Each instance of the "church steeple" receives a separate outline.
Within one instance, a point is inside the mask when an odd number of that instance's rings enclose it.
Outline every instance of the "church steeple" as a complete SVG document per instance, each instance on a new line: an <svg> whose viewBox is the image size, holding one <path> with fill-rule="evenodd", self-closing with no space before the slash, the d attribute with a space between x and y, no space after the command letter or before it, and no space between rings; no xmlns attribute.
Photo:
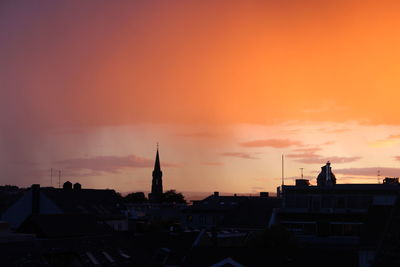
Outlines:
<svg viewBox="0 0 400 267"><path fill-rule="evenodd" d="M161 171L159 155L158 142L157 145L157 150L155 162L154 167L154 169L152 173L152 185L151 192L149 195L149 200L153 202L161 202L162 194L163 194L162 175L162 171Z"/></svg>
<svg viewBox="0 0 400 267"><path fill-rule="evenodd" d="M157 149L156 158L155 160L154 171L161 171L159 156L158 143L157 145Z"/></svg>

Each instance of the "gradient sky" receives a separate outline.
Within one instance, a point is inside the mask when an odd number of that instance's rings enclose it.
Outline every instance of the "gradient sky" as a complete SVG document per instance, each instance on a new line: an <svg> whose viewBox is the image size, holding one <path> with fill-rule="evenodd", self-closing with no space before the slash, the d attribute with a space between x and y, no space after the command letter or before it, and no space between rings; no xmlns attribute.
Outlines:
<svg viewBox="0 0 400 267"><path fill-rule="evenodd" d="M400 176L400 118L398 108L400 97L400 4L396 1L347 1L279 0L247 1L0 1L0 183L28 186L34 183L50 186L50 168L62 169L62 181L80 182L84 187L113 188L123 192L149 190L156 143L160 142L160 154L165 188L181 191L208 192L215 191L244 193L275 190L280 183L280 155L285 154L287 184L300 176L300 167L313 184L321 166L329 159L339 183L376 182L378 168L383 176Z"/></svg>

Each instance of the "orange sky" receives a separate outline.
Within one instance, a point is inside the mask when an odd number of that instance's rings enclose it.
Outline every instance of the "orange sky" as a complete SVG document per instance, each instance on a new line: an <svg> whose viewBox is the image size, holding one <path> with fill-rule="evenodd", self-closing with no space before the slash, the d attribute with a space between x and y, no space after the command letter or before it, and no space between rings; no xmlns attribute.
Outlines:
<svg viewBox="0 0 400 267"><path fill-rule="evenodd" d="M375 173L378 168L387 168L387 175L397 175L399 135L400 131L397 104L400 94L400 56L399 49L400 7L397 1L270 1L141 1L111 3L107 1L26 2L4 1L0 3L0 117L0 167L3 171L1 182L27 186L33 182L48 183L48 171L51 167L63 169L66 177L91 187L110 187L125 191L149 190L155 142L161 142L161 159L165 164L165 182L168 187L186 191L218 191L233 192L274 191L279 182L281 153L287 154L288 179L299 175L298 168L304 167L308 176L313 179L325 160L331 159L343 182L376 181Z"/></svg>

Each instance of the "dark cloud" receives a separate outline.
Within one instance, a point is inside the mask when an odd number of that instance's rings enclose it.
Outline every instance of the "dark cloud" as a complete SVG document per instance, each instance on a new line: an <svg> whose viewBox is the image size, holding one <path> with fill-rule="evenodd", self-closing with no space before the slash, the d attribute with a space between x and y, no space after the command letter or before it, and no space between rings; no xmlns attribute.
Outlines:
<svg viewBox="0 0 400 267"><path fill-rule="evenodd" d="M257 140L245 142L240 143L241 146L246 147L267 147L280 148L284 148L292 146L301 146L302 142L294 140L284 139L265 139L261 140Z"/></svg>
<svg viewBox="0 0 400 267"><path fill-rule="evenodd" d="M64 160L57 162L64 169L69 170L87 170L96 172L117 173L122 169L129 168L149 168L154 166L154 160L132 155L126 156L100 156L89 158L77 158ZM178 165L167 163L163 163L161 167L173 167Z"/></svg>
<svg viewBox="0 0 400 267"><path fill-rule="evenodd" d="M254 153L240 152L224 152L226 153L221 153L218 155L229 157L234 157L248 159L259 159L259 158L254 156Z"/></svg>

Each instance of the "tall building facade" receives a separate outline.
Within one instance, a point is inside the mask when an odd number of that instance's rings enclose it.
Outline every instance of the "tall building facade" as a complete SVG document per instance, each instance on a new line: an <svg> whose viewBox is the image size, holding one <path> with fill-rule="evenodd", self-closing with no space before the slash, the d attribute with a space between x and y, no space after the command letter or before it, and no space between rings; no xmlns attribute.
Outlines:
<svg viewBox="0 0 400 267"><path fill-rule="evenodd" d="M152 185L151 192L149 195L149 200L152 202L158 203L162 201L163 190L162 179L162 173L160 165L159 152L157 146L157 150L155 162L154 169L152 173Z"/></svg>

